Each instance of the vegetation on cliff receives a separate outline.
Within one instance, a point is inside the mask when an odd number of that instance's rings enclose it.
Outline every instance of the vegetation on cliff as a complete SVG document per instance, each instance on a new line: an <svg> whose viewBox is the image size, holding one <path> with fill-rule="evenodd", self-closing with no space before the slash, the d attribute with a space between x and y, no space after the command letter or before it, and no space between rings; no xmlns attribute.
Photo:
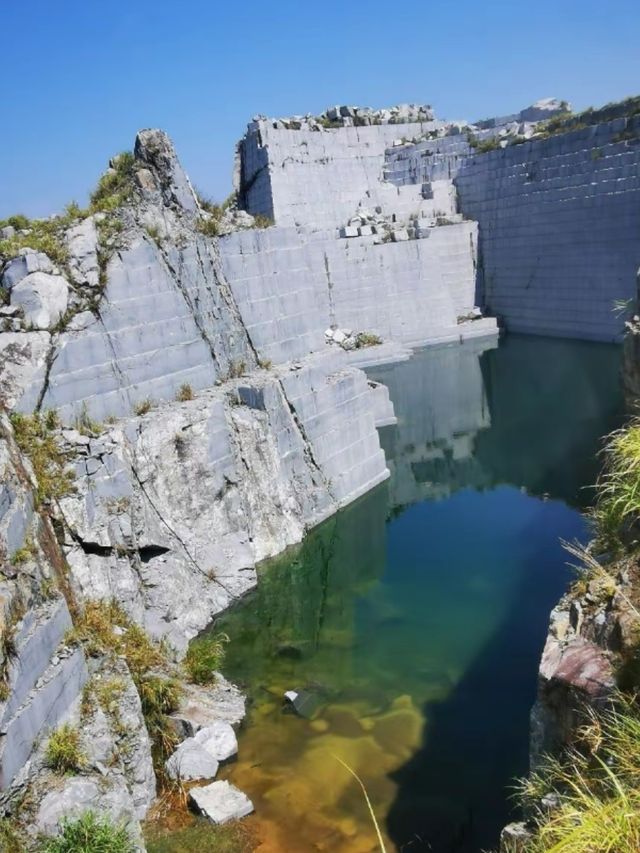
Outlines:
<svg viewBox="0 0 640 853"><path fill-rule="evenodd" d="M636 596L639 557L638 526L640 519L640 420L634 419L626 427L611 434L605 442L603 471L596 488L596 500L592 514L595 536L591 550L569 549L583 564L572 594L599 589L612 608L615 599L621 599L634 621L630 641L616 653L618 691L607 701L580 709L583 721L570 748L558 756L548 757L519 785L518 795L526 820L526 837L502 839L502 853L627 853L636 853L640 848L640 704L637 697L640 684L640 611ZM625 592L620 581L622 575L632 579Z"/></svg>

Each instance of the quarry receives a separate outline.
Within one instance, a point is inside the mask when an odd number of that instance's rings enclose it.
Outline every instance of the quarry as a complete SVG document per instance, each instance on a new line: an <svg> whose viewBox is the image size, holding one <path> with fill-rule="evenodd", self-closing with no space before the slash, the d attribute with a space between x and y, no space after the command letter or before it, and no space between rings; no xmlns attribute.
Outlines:
<svg viewBox="0 0 640 853"><path fill-rule="evenodd" d="M587 484L569 436L585 435L586 456L617 420L614 353L626 334L624 376L630 396L637 396L637 271L640 266L640 97L575 114L568 103L549 97L508 116L470 122L438 120L431 106L410 104L384 109L331 106L321 116L254 117L236 148L233 197L219 206L197 194L163 130L141 129L131 152L115 155L84 210L73 204L57 218L30 221L18 215L0 224L0 555L0 667L0 806L20 849L35 850L88 811L123 823L135 850L153 849L147 824L159 808L178 813L176 788L214 826L261 819L252 784L278 816L297 811L274 781L255 775L269 736L292 757L299 741L280 739L284 688L317 691L316 682L297 667L306 649L281 632L267 654L253 635L255 612L271 614L261 629L267 637L297 581L283 560L314 561L320 552L368 584L382 577L386 522L422 501L503 486L526 455L504 413L525 388L541 388L568 364L552 395L554 407L569 405L562 429L535 455L537 470L518 470L518 485L542 505L550 498L583 509L573 492ZM578 726L577 699L597 704L615 691L617 659L630 651L637 626L631 567L602 598L602 582L561 600L567 578L544 605L543 622L553 606L532 719L532 757L562 748ZM343 707L308 723L316 734L360 738L352 763L398 772L373 746L411 732L398 754L407 763L419 745L422 719L407 690L384 705L377 695L355 723ZM332 813L307 838L302 822L285 837L258 830L262 850L378 850L373 830L349 824L350 801L340 824ZM188 678L190 644L211 635L212 624L243 684L238 687L227 672ZM330 598L312 584L290 599L288 611L305 610L305 642L317 642ZM52 759L51 738L58 732L75 733L75 756L63 773ZM525 822L517 821L503 832L503 853L527 851ZM598 377L599 395L568 392L582 371ZM568 520L554 504L559 532L587 536L576 516ZM257 684L279 686L262 702L242 694ZM448 826L439 850L476 850L474 836L452 848ZM342 648L323 665L326 684L340 668ZM261 566L275 559L282 581L262 580ZM315 793L300 789L297 797L306 822ZM546 423L533 417L526 441L533 446ZM299 777L324 773L321 760L299 766ZM497 847L502 811L485 830ZM256 646L233 652L234 633ZM558 476L551 486L536 473L546 468ZM335 634L354 630L340 615ZM387 842L401 847L403 827ZM277 646L281 669L269 670ZM390 808L390 826L404 819ZM475 618L460 610L461 627Z"/></svg>

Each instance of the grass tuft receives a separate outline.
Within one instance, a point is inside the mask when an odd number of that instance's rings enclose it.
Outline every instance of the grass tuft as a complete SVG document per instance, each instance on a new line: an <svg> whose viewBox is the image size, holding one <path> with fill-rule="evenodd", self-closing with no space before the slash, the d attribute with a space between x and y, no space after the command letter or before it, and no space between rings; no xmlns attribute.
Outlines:
<svg viewBox="0 0 640 853"><path fill-rule="evenodd" d="M98 815L91 811L87 811L78 819L63 819L62 824L62 830L59 836L44 841L42 848L42 853L135 853L136 847L125 825L114 823L107 815Z"/></svg>
<svg viewBox="0 0 640 853"><path fill-rule="evenodd" d="M154 405L154 401L150 398L146 398L138 403L134 406L134 413L138 416L142 416L148 413L152 409Z"/></svg>
<svg viewBox="0 0 640 853"><path fill-rule="evenodd" d="M48 766L58 773L66 774L79 772L86 765L86 757L80 746L80 733L78 729L67 723L54 731L49 738L45 752L45 760Z"/></svg>
<svg viewBox="0 0 640 853"><path fill-rule="evenodd" d="M635 528L637 518L640 514L640 419L634 419L629 425L610 434L604 448L604 470L596 486L597 500L592 514L597 528L598 544L615 552L620 551L625 543L630 544L637 539L638 532Z"/></svg>
<svg viewBox="0 0 640 853"><path fill-rule="evenodd" d="M523 853L601 853L636 853L640 848L640 710L633 698L619 696L614 706L599 714L590 710L587 722L579 731L579 744L563 760L549 759L534 773L519 785L519 798L531 820L532 839L523 846ZM544 796L546 805L540 803Z"/></svg>
<svg viewBox="0 0 640 853"><path fill-rule="evenodd" d="M216 680L215 671L220 669L225 656L225 646L229 641L229 637L223 633L212 636L201 636L191 641L183 663L190 682L198 684L211 684Z"/></svg>
<svg viewBox="0 0 640 853"><path fill-rule="evenodd" d="M80 642L89 656L111 655L124 657L141 700L143 713L149 734L153 742L156 760L160 764L176 745L176 734L165 716L177 710L181 693L179 680L160 674L168 667L169 661L162 647L152 641L144 629L132 621L116 601L89 601L75 621L74 627L67 637L67 642Z"/></svg>
<svg viewBox="0 0 640 853"><path fill-rule="evenodd" d="M96 187L90 197L90 212L112 212L127 203L132 197L134 185L135 159L132 152L126 151L118 155L112 160L113 166L100 178Z"/></svg>
<svg viewBox="0 0 640 853"><path fill-rule="evenodd" d="M57 414L52 410L42 413L27 415L16 412L9 414L14 431L15 438L21 450L29 459L33 468L37 484L35 498L36 508L44 503L58 500L74 491L75 473L67 467L68 461L65 453L61 450L58 438L55 432L59 425Z"/></svg>
<svg viewBox="0 0 640 853"><path fill-rule="evenodd" d="M184 402L192 400L194 396L193 390L190 384L186 383L181 385L176 395L176 400L179 402Z"/></svg>

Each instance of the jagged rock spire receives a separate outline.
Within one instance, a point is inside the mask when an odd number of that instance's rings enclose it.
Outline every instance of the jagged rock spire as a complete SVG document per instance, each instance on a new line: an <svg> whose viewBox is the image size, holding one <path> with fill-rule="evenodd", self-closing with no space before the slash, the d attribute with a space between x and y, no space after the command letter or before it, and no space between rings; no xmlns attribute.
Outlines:
<svg viewBox="0 0 640 853"><path fill-rule="evenodd" d="M145 129L138 132L135 143L134 154L138 161L145 164L152 172L163 196L165 203L176 205L186 211L194 213L200 211L197 199L188 177L182 167L177 156L173 143L167 134L159 129Z"/></svg>

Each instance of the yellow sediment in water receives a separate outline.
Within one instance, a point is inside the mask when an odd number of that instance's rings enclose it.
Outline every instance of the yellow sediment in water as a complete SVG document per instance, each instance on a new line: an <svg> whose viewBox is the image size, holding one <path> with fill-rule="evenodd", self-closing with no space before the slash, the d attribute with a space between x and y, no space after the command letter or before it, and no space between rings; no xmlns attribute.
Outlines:
<svg viewBox="0 0 640 853"><path fill-rule="evenodd" d="M256 807L252 827L259 841L256 849L264 853L294 853L321 850L333 853L367 853L380 849L360 786L336 758L343 759L362 779L383 829L385 816L396 795L396 786L389 774L403 765L423 741L424 717L409 695L396 697L385 710L373 709L360 702L354 704L336 703L327 705L318 718L310 721L283 712L269 700L252 708L250 724L241 737L239 761L224 770L224 775L251 797ZM394 849L392 842L385 838L388 852Z"/></svg>

